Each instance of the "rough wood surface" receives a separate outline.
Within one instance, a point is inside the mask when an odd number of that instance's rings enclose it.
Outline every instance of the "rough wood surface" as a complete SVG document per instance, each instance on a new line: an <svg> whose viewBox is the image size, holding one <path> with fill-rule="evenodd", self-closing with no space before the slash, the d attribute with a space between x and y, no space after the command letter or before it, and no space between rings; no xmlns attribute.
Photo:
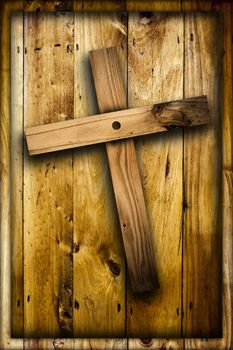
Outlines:
<svg viewBox="0 0 233 350"><path fill-rule="evenodd" d="M66 155L60 154L56 157L47 156L29 160L28 153L25 148L24 169L24 332L25 336L48 336L68 335L72 334L72 321L73 303L72 296L73 282L72 258L73 240L73 193L72 154ZM54 122L68 118L74 114L73 109L73 13L48 14L31 13L25 15L24 24L25 55L24 62L24 126L28 127L38 123Z"/></svg>
<svg viewBox="0 0 233 350"><path fill-rule="evenodd" d="M146 209L144 200L133 139L106 144L108 158L116 201L125 250L130 281L133 292L143 292L152 290L159 287L158 279L156 270L155 261L148 224ZM116 48L109 48L107 49L101 49L90 52L90 57L98 104L100 112L108 112L118 109L124 109L127 107L126 96L117 54Z"/></svg>
<svg viewBox="0 0 233 350"><path fill-rule="evenodd" d="M23 142L22 138L23 122L23 37L23 13L18 13L12 16L11 23L11 95L11 180L11 248L12 269L11 276L11 287L12 291L11 296L11 311L13 316L11 320L11 331L13 337L22 337L23 333L23 246L23 198L22 194L23 180Z"/></svg>
<svg viewBox="0 0 233 350"><path fill-rule="evenodd" d="M125 335L125 262L124 251L115 202L106 152L104 145L97 145L90 148L75 150L74 163L74 246L77 250L74 254L74 336L79 337L87 337L91 334L95 337L103 337L110 336L121 337ZM91 13L75 13L75 63L74 67L75 85L75 115L82 117L98 113L98 109L88 53L91 50L106 46L117 46L118 54L121 64L123 77L126 83L126 18L124 13L113 13L109 14ZM108 341L103 341L103 346L110 346ZM113 340L111 347L117 346ZM97 346L95 341L92 346ZM124 339L121 344L125 345ZM85 347L88 343L84 341Z"/></svg>
<svg viewBox="0 0 233 350"><path fill-rule="evenodd" d="M203 341L202 339L185 339L185 349L232 349L233 345L232 336L233 331L232 322L232 284L231 280L232 276L233 257L232 246L232 233L233 229L232 225L233 179L233 156L232 158L233 143L232 134L233 130L232 111L233 105L232 82L232 35L233 31L232 18L232 3L227 2L223 4L222 12L223 34L223 93L222 120L222 140L223 144L222 153L223 154L221 176L222 184L221 209L223 214L222 221L222 231L223 236L222 241L222 268L221 299L219 303L222 308L222 338L218 339L207 339Z"/></svg>
<svg viewBox="0 0 233 350"><path fill-rule="evenodd" d="M193 126L205 124L211 121L211 117L209 113L208 104L206 96L202 96L144 107L135 108L104 114L97 115L86 118L81 118L69 121L54 123L26 129L25 132L29 153L31 155L39 154L66 149L113 141L127 138L172 130L181 127Z"/></svg>
<svg viewBox="0 0 233 350"><path fill-rule="evenodd" d="M184 329L183 334L187 337L214 337L221 336L221 270L222 232L220 202L221 138L219 118L221 95L220 81L222 49L220 45L221 41L221 33L218 16L209 17L205 14L185 14L185 71L184 89L185 97L189 97L195 94L207 94L213 119L212 125L191 133L188 129L184 131L184 244L184 264Z"/></svg>
<svg viewBox="0 0 233 350"><path fill-rule="evenodd" d="M175 0L165 0L167 1L159 0L154 1L148 0L139 1L131 0L127 0L126 4L128 12L129 11L141 11L146 12L144 11L165 12L176 12L181 10L181 1Z"/></svg>
<svg viewBox="0 0 233 350"><path fill-rule="evenodd" d="M182 247L182 233L181 229L182 219L182 130L174 133L144 137L137 144L138 157L148 212L151 231L153 235L153 244L158 262L158 269L161 287L159 291L140 297L134 297L128 289L127 319L127 336L144 338L153 337L181 337L181 318L182 312L181 307ZM146 105L152 101L161 102L182 98L183 94L183 20L182 15L172 15L152 13L132 13L129 17L129 65L128 69L129 73L129 107ZM138 346L139 342L131 339L128 345L132 348ZM159 345L156 341L151 341L151 347Z"/></svg>
<svg viewBox="0 0 233 350"><path fill-rule="evenodd" d="M0 348L4 350L7 349L23 349L23 339L12 339L11 330L11 248L11 204L10 189L11 165L10 157L11 141L11 131L10 127L11 115L11 65L10 61L11 53L11 14L15 11L22 11L22 1L16 1L12 2L0 2L0 29L1 27L0 36L0 99L1 103L0 108L0 112L1 116L0 121L0 191L1 195L0 208L0 273L1 280L0 287ZM18 318L17 322L19 327L23 327ZM21 274L21 271L16 272L17 268L13 272ZM18 277L12 275L13 279Z"/></svg>
<svg viewBox="0 0 233 350"><path fill-rule="evenodd" d="M231 249L232 245L232 120L231 116L232 106L232 22L232 6L229 2L225 2L207 1L191 1L192 9L207 10L224 9L224 24L225 28L224 43L224 86L225 90L224 95L225 100L223 117L224 137L223 157L224 161L223 202L223 210L224 214L223 221L223 306L223 338L217 339L187 339L183 342L182 340L149 339L144 341L136 340L129 340L128 347L132 349L143 348L165 349L174 348L172 349L181 348L184 342L186 349L232 349L232 319L231 315L232 291L232 253ZM1 149L1 226L1 296L0 349L23 349L23 344L22 339L15 339L11 338L10 326L10 307L9 296L10 292L9 283L10 272L9 270L10 264L9 217L9 203L8 198L9 190L8 186L9 182L9 144L10 140L9 133L9 125L10 115L9 104L10 100L9 79L10 75L9 66L9 35L9 22L11 11L17 9L16 1L10 3L6 6L1 4L1 26L5 27L1 34L1 55L2 79L0 80L1 86ZM127 348L127 340L108 340L104 339L92 340L52 339L32 339L28 341L24 340L24 349L52 349L57 348L70 349L75 348L79 349L92 348L98 349L105 348L117 348L122 349ZM36 1L27 1L27 5L35 10L40 6L41 10L46 2ZM148 2L143 9L151 11L156 2ZM55 5L63 5L67 2L54 1ZM84 5L86 10L91 2L85 1ZM189 10L184 1L182 3L183 9ZM101 38L108 35L103 31ZM86 35L86 42L90 41ZM95 176L95 170L91 173ZM81 324L81 316L78 323ZM163 5L166 7L166 0ZM82 116L87 115L86 111ZM198 7L194 4L198 2ZM96 37L100 37L97 32ZM121 51L119 44L119 54ZM93 4L90 8L94 9ZM193 51L194 55L197 51Z"/></svg>

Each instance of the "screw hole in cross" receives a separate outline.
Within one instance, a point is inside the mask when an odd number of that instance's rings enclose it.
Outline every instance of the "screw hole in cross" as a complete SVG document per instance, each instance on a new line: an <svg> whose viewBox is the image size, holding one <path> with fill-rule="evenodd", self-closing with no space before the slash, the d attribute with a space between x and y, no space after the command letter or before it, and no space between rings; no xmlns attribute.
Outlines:
<svg viewBox="0 0 233 350"><path fill-rule="evenodd" d="M112 124L112 128L115 130L119 130L121 127L121 123L117 121L114 121Z"/></svg>

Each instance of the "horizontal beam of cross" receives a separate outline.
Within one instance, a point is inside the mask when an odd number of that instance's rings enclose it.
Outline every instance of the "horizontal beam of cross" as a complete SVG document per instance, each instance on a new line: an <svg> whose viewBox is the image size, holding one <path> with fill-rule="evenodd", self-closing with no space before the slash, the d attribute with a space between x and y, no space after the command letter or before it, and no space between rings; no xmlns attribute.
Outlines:
<svg viewBox="0 0 233 350"><path fill-rule="evenodd" d="M44 153L66 149L96 144L144 135L167 131L179 127L194 126L209 123L211 120L206 96L201 96L143 107L135 108L80 118L34 127L29 128L25 130L28 147L30 155L34 155Z"/></svg>

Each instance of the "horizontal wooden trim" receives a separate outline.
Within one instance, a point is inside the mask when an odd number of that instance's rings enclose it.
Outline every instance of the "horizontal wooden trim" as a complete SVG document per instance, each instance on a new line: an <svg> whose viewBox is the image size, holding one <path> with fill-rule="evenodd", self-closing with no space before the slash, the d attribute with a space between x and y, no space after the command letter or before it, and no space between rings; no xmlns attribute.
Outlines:
<svg viewBox="0 0 233 350"><path fill-rule="evenodd" d="M44 153L66 149L84 146L117 140L166 131L180 127L193 126L209 123L211 119L206 95L192 98L191 98L143 107L135 108L97 115L89 117L75 119L29 128L25 130L28 147L30 155L34 155Z"/></svg>

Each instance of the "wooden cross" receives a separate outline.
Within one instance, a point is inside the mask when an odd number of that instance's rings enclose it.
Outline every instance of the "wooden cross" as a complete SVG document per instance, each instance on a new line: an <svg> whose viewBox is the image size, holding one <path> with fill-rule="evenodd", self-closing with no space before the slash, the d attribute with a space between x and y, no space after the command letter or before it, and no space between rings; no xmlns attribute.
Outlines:
<svg viewBox="0 0 233 350"><path fill-rule="evenodd" d="M86 118L81 118L34 127L28 128L25 132L30 155L34 155L54 151L106 142L106 147L118 212L131 284L133 292L149 291L159 287L158 279L150 235L147 215L134 144L132 137L171 130L178 127L193 126L209 123L210 117L206 95L197 97L139 108L127 109L127 102L117 54L116 47L90 51L90 58L97 98L100 112L105 114L96 115ZM121 139L129 140L118 141Z"/></svg>

